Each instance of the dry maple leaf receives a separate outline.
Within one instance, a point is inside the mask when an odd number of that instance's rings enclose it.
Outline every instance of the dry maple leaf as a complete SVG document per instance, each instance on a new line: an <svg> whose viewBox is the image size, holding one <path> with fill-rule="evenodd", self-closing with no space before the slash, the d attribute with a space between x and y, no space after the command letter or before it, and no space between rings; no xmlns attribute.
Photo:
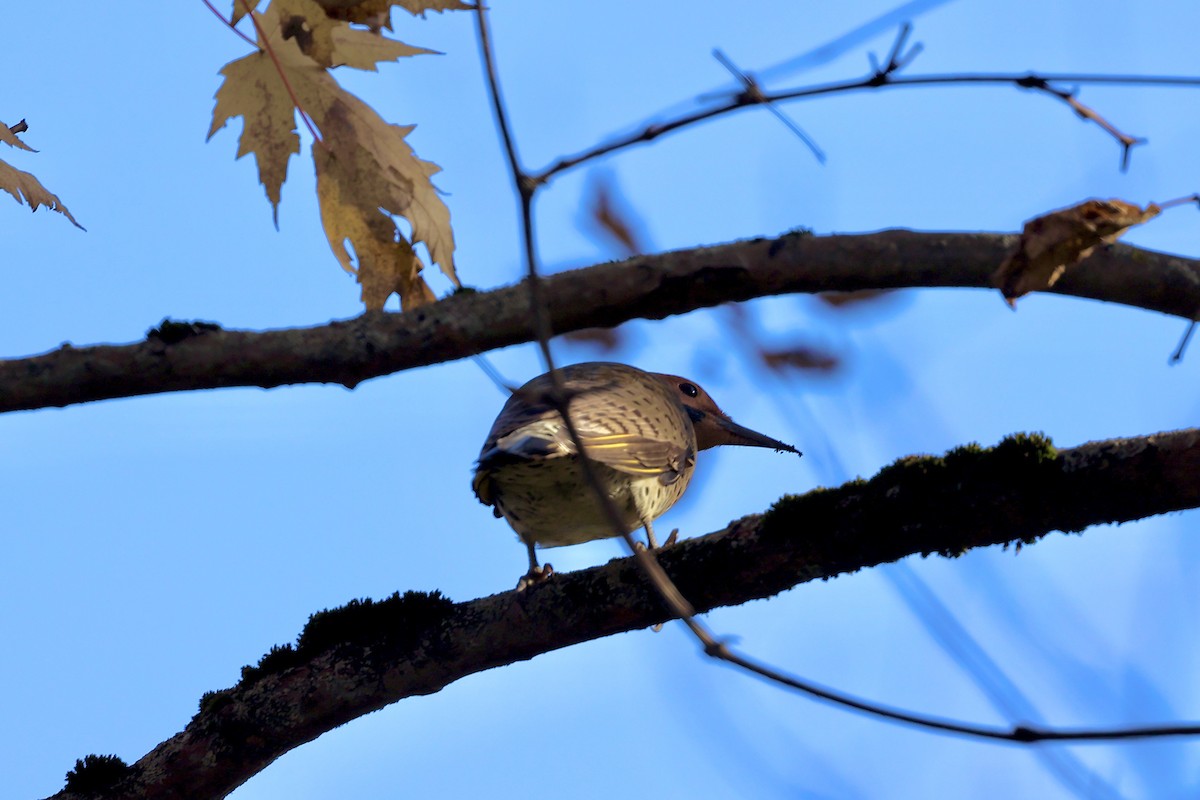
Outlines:
<svg viewBox="0 0 1200 800"><path fill-rule="evenodd" d="M422 264L388 215L381 212L377 206L364 205L363 195L358 184L359 173L354 163L314 144L313 155L317 176L318 197L324 230L336 257L343 268L356 276L362 288L362 300L368 311L381 311L393 291L400 295L403 309L408 310L433 301L435 297L420 274ZM357 266L351 260L345 246L346 241L353 243Z"/></svg>
<svg viewBox="0 0 1200 800"><path fill-rule="evenodd" d="M455 285L459 285L453 262L454 244L448 210L429 178L441 168L417 157L404 139L413 127L388 124L365 102L344 90L316 59L371 69L377 61L425 51L395 42L381 44L377 35L349 29L348 23L327 20L316 0L275 0L258 19L262 50L231 63L221 70L226 79L219 92L210 136L235 115L245 119L238 155L254 152L269 199L276 210L290 154L300 151L295 119L296 103L321 135L313 147L323 224L332 249L341 266L358 277L368 309L381 309L391 291L400 292L403 307L411 308L434 298L420 274L421 264L389 215L403 216L411 225L413 242L424 242L432 259ZM350 242L358 262L355 266L345 243Z"/></svg>
<svg viewBox="0 0 1200 800"><path fill-rule="evenodd" d="M864 289L866 290L842 291L831 291L819 292L816 296L819 301L832 308L839 309L854 307L864 304L890 298L896 290L884 289Z"/></svg>
<svg viewBox="0 0 1200 800"><path fill-rule="evenodd" d="M1015 299L1032 291L1048 289L1054 285L1068 268L1088 257L1098 245L1113 243L1131 227L1157 216L1162 209L1152 202L1145 209L1118 199L1102 200L1092 199L1077 205L1048 213L1026 222L1016 249L1005 260L993 275L992 284L1000 289L1009 306L1015 308Z"/></svg>
<svg viewBox="0 0 1200 800"><path fill-rule="evenodd" d="M758 355L767 368L778 373L783 373L789 370L813 372L829 374L839 369L841 365L841 359L834 353L806 345L797 345L788 349L761 349Z"/></svg>
<svg viewBox="0 0 1200 800"><path fill-rule="evenodd" d="M20 204L28 204L34 213L40 206L63 215L77 227L83 229L59 198L48 190L32 174L17 169L0 159L0 189L9 193ZM36 152L18 138L17 134L4 123L0 122L0 142L31 152Z"/></svg>
<svg viewBox="0 0 1200 800"><path fill-rule="evenodd" d="M252 153L256 161L260 180L272 205L274 219L277 225L282 183L286 180L288 159L300 151L300 140L296 129L295 108L279 71L267 53L260 51L226 64L219 73L226 79L217 91L212 123L208 135L209 139L233 117L243 117L243 127L236 158ZM316 72L323 72L311 61L307 68ZM305 69L306 65L299 63L292 69Z"/></svg>
<svg viewBox="0 0 1200 800"><path fill-rule="evenodd" d="M381 28L391 29L390 20L391 7L397 5L415 16L423 17L427 11L441 12L455 10L473 10L473 5L456 0L317 0L328 18L366 25L374 32L378 32ZM234 0L231 20L234 25L247 13L246 4L241 0ZM256 8L262 0L251 0L248 4L251 8Z"/></svg>
<svg viewBox="0 0 1200 800"><path fill-rule="evenodd" d="M442 12L456 10L471 10L475 6L456 0L318 0L330 17L367 25L373 30L384 28L391 29L390 20L390 13L392 6L399 6L413 15L423 17L427 11Z"/></svg>
<svg viewBox="0 0 1200 800"><path fill-rule="evenodd" d="M592 327L569 332L562 334L561 338L576 345L582 345L593 346L603 353L613 353L620 349L627 341L626 331L622 328L604 328Z"/></svg>
<svg viewBox="0 0 1200 800"><path fill-rule="evenodd" d="M231 24L235 25L248 13L254 10L261 4L261 0L249 0L249 3L242 0L232 0Z"/></svg>
<svg viewBox="0 0 1200 800"><path fill-rule="evenodd" d="M10 127L0 121L0 141L11 146L30 152L37 152L21 141L16 132L26 129L22 127L24 119L18 125Z"/></svg>
<svg viewBox="0 0 1200 800"><path fill-rule="evenodd" d="M273 0L272 9L279 17L280 33L287 39L294 39L303 53L322 67L348 66L353 68L375 71L378 63L421 54L437 54L432 50L413 46L382 36L379 32L352 27L348 22L329 17L317 0Z"/></svg>
<svg viewBox="0 0 1200 800"><path fill-rule="evenodd" d="M453 263L454 244L448 209L442 201L430 179L440 168L415 156L405 140L412 127L387 124L369 106L347 92L327 109L319 121L326 145L337 158L337 170L318 170L318 189L322 180L342 180L353 193L350 205L364 214L371 215L379 211L404 217L412 226L412 241L425 243L432 260L455 285L459 284ZM350 193L340 192L319 197L349 199ZM352 238L356 252L361 249L360 243ZM322 215L326 214L326 199L322 199ZM350 269L346 261L339 257L344 268Z"/></svg>
<svg viewBox="0 0 1200 800"><path fill-rule="evenodd" d="M630 257L649 251L643 222L630 208L610 177L601 173L592 179L585 191L588 207L586 220L592 228L616 244L623 255Z"/></svg>

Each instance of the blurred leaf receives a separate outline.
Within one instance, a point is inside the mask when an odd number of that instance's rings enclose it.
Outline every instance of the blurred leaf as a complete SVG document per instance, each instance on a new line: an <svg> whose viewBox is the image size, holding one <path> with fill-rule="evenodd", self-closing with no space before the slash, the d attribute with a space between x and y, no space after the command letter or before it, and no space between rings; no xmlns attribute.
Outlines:
<svg viewBox="0 0 1200 800"><path fill-rule="evenodd" d="M593 327L570 332L563 334L562 338L573 344L595 346L601 353L613 353L624 345L628 341L625 332L620 328L603 328Z"/></svg>
<svg viewBox="0 0 1200 800"><path fill-rule="evenodd" d="M832 308L839 309L856 306L872 302L890 296L895 290L868 289L864 290L843 292L837 291L820 292L816 296L821 302Z"/></svg>
<svg viewBox="0 0 1200 800"><path fill-rule="evenodd" d="M585 190L588 228L603 241L615 246L621 254L628 257L647 252L651 249L641 218L625 203L624 199L614 187L611 177L604 173L595 173Z"/></svg>
<svg viewBox="0 0 1200 800"><path fill-rule="evenodd" d="M1054 211L1026 222L1016 250L1010 254L993 275L992 284L1000 289L1007 303L1015 309L1015 299L1031 291L1048 289L1054 285L1068 268L1089 256L1097 245L1114 243L1129 228L1157 216L1161 210L1159 206L1152 203L1144 209L1118 199L1104 201L1092 199L1072 207Z"/></svg>
<svg viewBox="0 0 1200 800"><path fill-rule="evenodd" d="M759 355L764 365L769 369L781 374L790 371L816 372L829 374L839 369L842 364L841 359L834 353L803 345L799 345L788 349L769 350L765 349L759 351Z"/></svg>

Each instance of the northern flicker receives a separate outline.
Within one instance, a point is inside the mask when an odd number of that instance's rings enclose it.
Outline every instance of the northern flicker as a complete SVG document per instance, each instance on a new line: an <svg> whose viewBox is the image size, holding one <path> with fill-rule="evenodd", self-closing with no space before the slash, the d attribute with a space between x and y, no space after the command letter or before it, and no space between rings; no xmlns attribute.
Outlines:
<svg viewBox="0 0 1200 800"><path fill-rule="evenodd" d="M650 549L658 547L651 524L681 497L691 478L697 452L720 444L763 447L800 454L796 448L734 423L697 384L682 377L648 372L618 363L593 362L560 368L559 375L569 398L568 410L599 482L617 510L626 534L644 527ZM520 585L524 587L549 575L553 568L539 566L534 546L557 547L618 535L582 473L576 449L564 421L548 400L553 387L549 373L530 381L511 395L485 439L472 484L478 499L508 521L528 549L530 570Z"/></svg>

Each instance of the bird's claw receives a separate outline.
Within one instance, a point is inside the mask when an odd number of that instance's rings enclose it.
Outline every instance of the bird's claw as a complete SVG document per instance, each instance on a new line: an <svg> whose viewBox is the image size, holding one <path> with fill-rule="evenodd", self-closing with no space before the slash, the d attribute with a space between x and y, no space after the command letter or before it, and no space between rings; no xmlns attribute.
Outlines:
<svg viewBox="0 0 1200 800"><path fill-rule="evenodd" d="M548 580L554 573L554 569L551 564L547 563L540 566L531 568L519 581L516 588L516 592L521 592L530 587Z"/></svg>

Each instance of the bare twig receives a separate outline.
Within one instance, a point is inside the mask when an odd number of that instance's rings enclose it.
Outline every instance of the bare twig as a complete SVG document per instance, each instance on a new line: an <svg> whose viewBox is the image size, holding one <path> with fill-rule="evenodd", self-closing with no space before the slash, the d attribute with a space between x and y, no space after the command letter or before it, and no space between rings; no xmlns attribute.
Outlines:
<svg viewBox="0 0 1200 800"><path fill-rule="evenodd" d="M809 135L772 103L760 98L757 102L764 104L767 109L807 146L820 163L824 164L827 156ZM741 70L719 49L713 49L713 57L743 83L743 93L759 98L763 97L762 91L756 79L751 75Z"/></svg>
<svg viewBox="0 0 1200 800"><path fill-rule="evenodd" d="M29 129L26 119L21 119L20 121L8 128L10 133L17 134L25 132Z"/></svg>
<svg viewBox="0 0 1200 800"><path fill-rule="evenodd" d="M1155 204L1160 210L1164 210L1182 205L1194 203L1200 208L1200 193L1196 193L1189 195L1180 197L1167 201Z"/></svg>
<svg viewBox="0 0 1200 800"><path fill-rule="evenodd" d="M1190 341L1197 326L1197 321L1193 320L1187 326L1176 349L1172 354L1168 362L1173 365L1181 362Z"/></svg>
<svg viewBox="0 0 1200 800"><path fill-rule="evenodd" d="M986 727L904 711L859 699L788 675L724 648L722 653L709 653L776 684L781 684L818 699L872 716L941 733L988 740L1018 743L1031 743L1051 741L1067 741L1080 743L1200 735L1200 724L1153 726L1133 728L1058 730L1022 725L1009 728Z"/></svg>
<svg viewBox="0 0 1200 800"><path fill-rule="evenodd" d="M964 84L1006 85L1042 91L1066 102L1078 114L1097 123L1123 146L1123 163L1127 163L1129 149L1144 140L1126 135L1098 114L1078 101L1073 94L1052 87L1056 84L1083 85L1131 85L1177 87L1200 87L1200 77L1091 74L982 73L936 74L920 76L897 76L923 49L919 43L904 51L904 46L911 28L906 23L894 43L887 63L882 65L871 55L871 73L863 78L777 91L741 92L721 103L687 113L663 122L650 122L638 131L614 138L572 155L566 156L530 175L529 179L539 184L580 165L631 146L652 141L666 134L751 106L871 89Z"/></svg>
<svg viewBox="0 0 1200 800"><path fill-rule="evenodd" d="M1146 143L1147 139L1132 136L1123 132L1096 111L1082 103L1076 96L1076 90L1066 90L1052 87L1047 79L1030 75L1017 85L1021 87L1041 91L1062 100L1082 119L1094 122L1116 139L1122 148L1121 171L1127 171L1130 159L1132 148L1137 145Z"/></svg>
<svg viewBox="0 0 1200 800"><path fill-rule="evenodd" d="M903 49L912 30L912 23L907 21L901 25L889 56L887 63L881 66L878 62L873 52L868 53L868 58L873 74L873 79L881 83L886 81L889 76L901 70L915 59L925 49L921 43L914 44L912 48L902 54Z"/></svg>

